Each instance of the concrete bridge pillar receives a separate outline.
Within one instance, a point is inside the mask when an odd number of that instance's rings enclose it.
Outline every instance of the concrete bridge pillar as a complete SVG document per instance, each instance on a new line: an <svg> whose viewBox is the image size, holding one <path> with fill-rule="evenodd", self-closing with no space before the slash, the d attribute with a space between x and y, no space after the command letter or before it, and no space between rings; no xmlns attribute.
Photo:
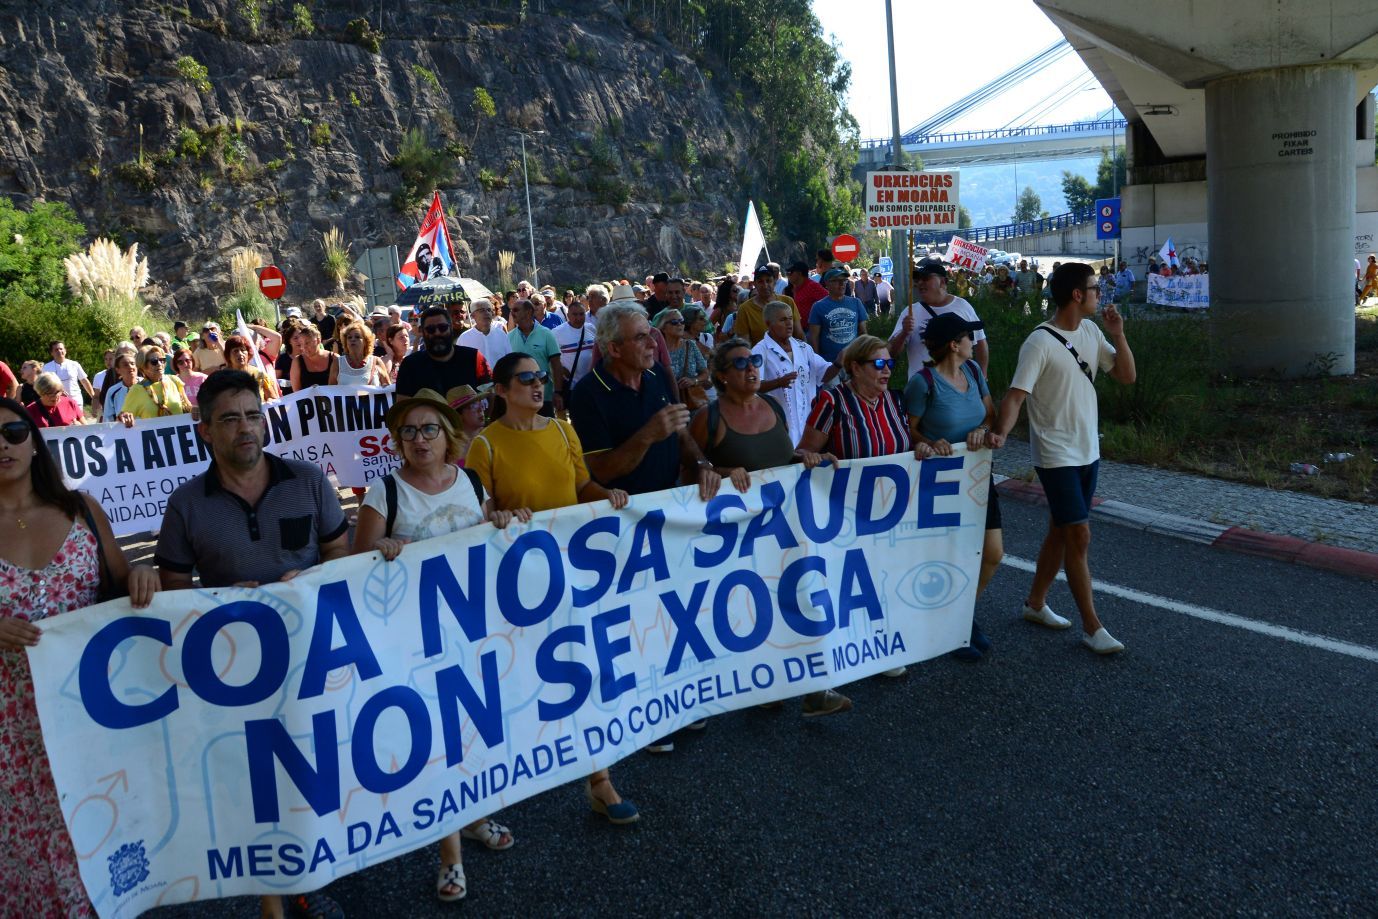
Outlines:
<svg viewBox="0 0 1378 919"><path fill-rule="evenodd" d="M1355 200L1355 75L1350 65L1296 67L1231 75L1205 85L1211 296L1220 354L1227 369L1245 375L1277 373L1290 377L1321 374L1352 374L1354 369L1353 255Z"/></svg>

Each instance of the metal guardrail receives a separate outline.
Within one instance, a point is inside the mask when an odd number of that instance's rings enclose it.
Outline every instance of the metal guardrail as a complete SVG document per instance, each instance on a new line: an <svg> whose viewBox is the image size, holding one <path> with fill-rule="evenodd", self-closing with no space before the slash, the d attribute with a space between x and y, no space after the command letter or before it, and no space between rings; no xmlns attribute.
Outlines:
<svg viewBox="0 0 1378 919"><path fill-rule="evenodd" d="M1101 133L1107 131L1123 131L1128 124L1124 119L1104 119L1104 120L1076 122L1056 125L1047 125L977 131L951 132L925 135L911 134L901 136L902 145L916 145L954 143L967 143L985 140L1023 138L1030 139L1060 134ZM893 144L893 138L874 138L861 141L861 150L889 147Z"/></svg>
<svg viewBox="0 0 1378 919"><path fill-rule="evenodd" d="M1067 229L1096 220L1096 207L1092 206L1053 216L1032 221L984 227L937 231L915 231L915 242L926 244L947 243L954 236L960 236L968 241L984 245L992 242Z"/></svg>

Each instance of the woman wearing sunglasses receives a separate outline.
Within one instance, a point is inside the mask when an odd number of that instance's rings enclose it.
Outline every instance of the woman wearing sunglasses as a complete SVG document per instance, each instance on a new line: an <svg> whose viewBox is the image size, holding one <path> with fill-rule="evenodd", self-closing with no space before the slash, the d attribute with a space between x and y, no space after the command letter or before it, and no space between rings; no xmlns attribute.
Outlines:
<svg viewBox="0 0 1378 919"><path fill-rule="evenodd" d="M888 388L894 363L884 339L862 334L845 347L838 360L849 376L846 382L819 392L816 398L799 445L800 449L811 452L826 450L844 460L899 454L913 449L918 460L934 455L933 449L925 443L914 444L909 433L908 418L902 393ZM907 672L905 667L884 671L884 676L897 677Z"/></svg>
<svg viewBox="0 0 1378 919"><path fill-rule="evenodd" d="M686 323L681 310L671 307L660 312L653 320L653 325L663 334L670 357L672 371L678 385L681 401L692 411L704 406L708 400L706 389L709 382L707 361L701 353L697 344L686 335Z"/></svg>
<svg viewBox="0 0 1378 919"><path fill-rule="evenodd" d="M511 510L528 520L530 513L586 502L608 500L615 509L627 506L628 493L620 489L608 490L592 479L586 465L580 440L571 424L541 415L547 375L530 355L515 351L499 359L492 372L495 392L505 401L505 413L477 435L466 459L466 466L477 474L497 507ZM606 768L589 777L585 790L591 809L615 824L630 824L640 819L634 803L622 799L612 784L609 772Z"/></svg>
<svg viewBox="0 0 1378 919"><path fill-rule="evenodd" d="M762 355L753 353L750 344L744 339L734 337L722 343L714 352L711 377L719 398L693 417L688 430L719 475L730 479L739 492L746 492L750 485L750 472L800 462L808 469L837 459L831 454L797 450L791 440L783 411L776 401L760 396ZM804 717L814 717L848 711L853 706L849 698L831 689L806 694L803 701Z"/></svg>
<svg viewBox="0 0 1378 919"><path fill-rule="evenodd" d="M132 388L124 400L122 411L136 418L154 418L191 412L192 406L178 377L164 374L166 355L159 346L148 346L139 351L138 364L144 380Z"/></svg>
<svg viewBox="0 0 1378 919"><path fill-rule="evenodd" d="M174 352L172 360L172 370L174 374L182 383L184 392L193 405L197 405L197 397L201 384L207 379L208 375L195 369L195 360L193 354L190 350L183 349Z"/></svg>
<svg viewBox="0 0 1378 919"><path fill-rule="evenodd" d="M390 475L394 491L383 480L370 487L361 507L352 554L378 551L387 562L395 559L406 543L441 536L488 521L504 529L514 516L528 522L530 511L497 511L491 498L485 499L475 485L476 477L459 470L461 417L438 393L424 388L412 396L399 399L384 418L394 450L401 454L401 467ZM446 902L462 899L468 891L462 862L461 837L477 840L492 850L508 850L514 842L510 829L486 817L440 840L440 867L437 879L437 898Z"/></svg>
<svg viewBox="0 0 1378 919"><path fill-rule="evenodd" d="M25 649L39 643L42 632L33 622L94 604L102 592L112 596L127 593L136 609L147 606L158 587L158 575L150 566L129 567L98 502L67 488L36 426L19 403L0 398L0 528L12 537L0 542L0 706L7 712L0 724L0 838L9 841L4 857L7 878L3 898L6 916L95 915L78 873L76 856L51 777L35 706L31 674Z"/></svg>

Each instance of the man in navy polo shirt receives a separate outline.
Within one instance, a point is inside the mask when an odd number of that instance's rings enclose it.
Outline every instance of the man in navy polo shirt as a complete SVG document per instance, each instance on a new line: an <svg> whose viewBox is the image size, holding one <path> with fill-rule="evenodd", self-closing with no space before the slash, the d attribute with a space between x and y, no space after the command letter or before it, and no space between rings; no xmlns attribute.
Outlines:
<svg viewBox="0 0 1378 919"><path fill-rule="evenodd" d="M608 488L620 488L634 495L661 490L680 485L682 467L692 468L702 501L714 498L722 481L691 436L684 435L691 413L676 397L674 383L667 370L656 362L656 347L645 310L635 303L614 300L598 312L595 335L603 358L572 388L570 418L583 446L590 475ZM673 750L672 736L653 741L646 750L663 754ZM703 728L702 720L686 727Z"/></svg>
<svg viewBox="0 0 1378 919"><path fill-rule="evenodd" d="M192 588L195 571L203 587L249 586L288 580L304 569L348 554L348 526L334 488L316 464L276 457L263 451L267 430L256 379L243 371L221 370L208 377L197 396L201 414L198 430L212 450L211 468L179 486L169 498L155 553L163 590ZM261 916L276 919L284 915L284 898L292 916L342 918L343 912L333 900L318 892L283 897L271 896L261 899Z"/></svg>

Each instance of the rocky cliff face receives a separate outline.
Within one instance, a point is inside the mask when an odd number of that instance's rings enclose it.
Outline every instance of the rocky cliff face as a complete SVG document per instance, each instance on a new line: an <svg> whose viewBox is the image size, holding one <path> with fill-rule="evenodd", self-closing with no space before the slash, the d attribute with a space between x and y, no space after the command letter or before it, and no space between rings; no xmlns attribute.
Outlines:
<svg viewBox="0 0 1378 919"><path fill-rule="evenodd" d="M22 206L34 199L67 201L95 233L142 244L156 285L148 298L183 315L201 315L230 290L229 258L248 246L284 269L290 302L327 293L320 232L338 226L351 246L351 261L367 247L396 244L405 256L434 183L442 192L462 271L496 286L499 250L517 253L516 277L530 273L519 132L525 130L540 280L569 286L595 277L720 266L735 255L744 201L738 191L750 125L731 114L693 62L656 37L635 31L612 0L491 0L485 3L407 2L366 3L341 0L14 1L0 2L0 190ZM492 98L491 117L474 100L480 87Z"/></svg>

